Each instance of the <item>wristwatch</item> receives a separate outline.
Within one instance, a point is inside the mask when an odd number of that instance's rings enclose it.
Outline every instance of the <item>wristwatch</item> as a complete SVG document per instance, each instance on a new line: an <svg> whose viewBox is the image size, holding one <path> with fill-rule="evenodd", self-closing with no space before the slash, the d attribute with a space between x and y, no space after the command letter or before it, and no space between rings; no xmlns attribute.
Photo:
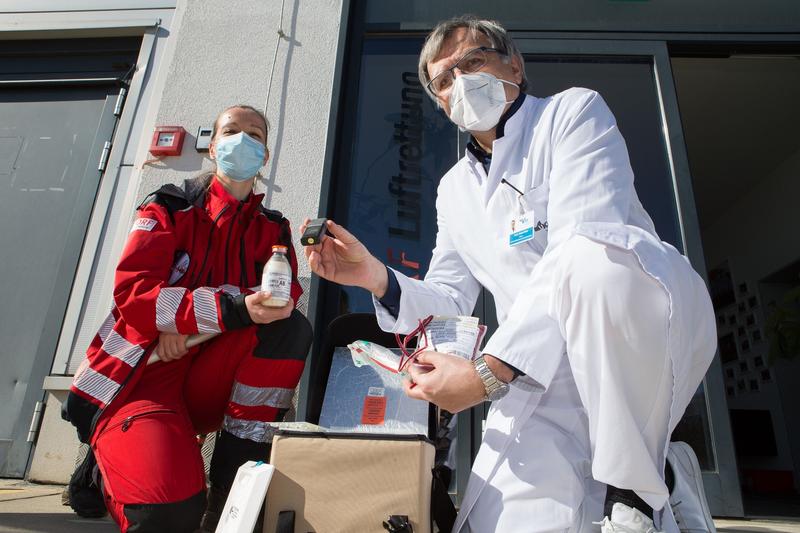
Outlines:
<svg viewBox="0 0 800 533"><path fill-rule="evenodd" d="M496 378L486 363L483 355L481 355L472 362L485 387L485 398L491 401L496 401L503 397L508 393L509 385Z"/></svg>

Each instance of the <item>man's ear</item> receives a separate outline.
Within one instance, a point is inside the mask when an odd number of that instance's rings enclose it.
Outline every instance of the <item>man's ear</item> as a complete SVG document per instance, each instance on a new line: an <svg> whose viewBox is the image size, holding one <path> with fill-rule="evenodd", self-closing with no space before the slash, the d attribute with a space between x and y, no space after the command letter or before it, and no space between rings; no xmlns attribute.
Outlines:
<svg viewBox="0 0 800 533"><path fill-rule="evenodd" d="M518 55L514 54L511 59L511 63L510 63L515 80L514 80L519 86L522 82L523 78L522 71L523 67L520 59Z"/></svg>

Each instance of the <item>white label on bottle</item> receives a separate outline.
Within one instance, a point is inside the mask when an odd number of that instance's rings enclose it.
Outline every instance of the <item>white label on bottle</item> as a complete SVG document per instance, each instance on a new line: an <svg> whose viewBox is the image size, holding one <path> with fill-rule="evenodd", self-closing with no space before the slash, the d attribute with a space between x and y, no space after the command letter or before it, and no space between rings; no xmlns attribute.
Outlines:
<svg viewBox="0 0 800 533"><path fill-rule="evenodd" d="M267 276L267 282L262 289L270 292L273 299L284 300L288 300L290 297L291 281L291 275L289 274L274 271L270 271Z"/></svg>

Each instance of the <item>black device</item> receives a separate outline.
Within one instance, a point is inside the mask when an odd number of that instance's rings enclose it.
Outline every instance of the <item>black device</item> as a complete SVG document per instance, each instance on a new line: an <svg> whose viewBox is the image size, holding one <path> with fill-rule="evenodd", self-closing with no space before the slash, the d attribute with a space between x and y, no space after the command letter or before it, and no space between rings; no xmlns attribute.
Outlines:
<svg viewBox="0 0 800 533"><path fill-rule="evenodd" d="M327 228L326 221L327 223L327 218L319 218L310 221L302 235L300 241L303 246L315 245L320 243L324 234L325 234Z"/></svg>

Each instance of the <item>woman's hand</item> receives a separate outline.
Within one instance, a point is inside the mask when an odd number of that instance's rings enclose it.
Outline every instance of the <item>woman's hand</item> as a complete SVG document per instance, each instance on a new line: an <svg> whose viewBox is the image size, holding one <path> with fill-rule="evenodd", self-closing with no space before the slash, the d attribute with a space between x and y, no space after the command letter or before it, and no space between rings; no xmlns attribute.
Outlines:
<svg viewBox="0 0 800 533"><path fill-rule="evenodd" d="M385 266L367 250L364 245L343 227L328 219L327 223L327 234L323 236L320 244L304 247L304 251L311 270L322 278L344 285L355 286L365 288L379 298L385 294L388 284L388 277ZM301 235L305 230L310 219L306 219L300 228Z"/></svg>
<svg viewBox="0 0 800 533"><path fill-rule="evenodd" d="M176 333L162 332L159 336L159 341L155 351L161 361L166 362L177 360L188 354L188 350L186 343L188 336Z"/></svg>
<svg viewBox="0 0 800 533"><path fill-rule="evenodd" d="M268 300L271 296L270 292L259 291L245 297L245 304L252 321L257 324L268 324L275 321L288 318L294 308L294 301L290 298L286 305L282 307L267 307L261 303Z"/></svg>

